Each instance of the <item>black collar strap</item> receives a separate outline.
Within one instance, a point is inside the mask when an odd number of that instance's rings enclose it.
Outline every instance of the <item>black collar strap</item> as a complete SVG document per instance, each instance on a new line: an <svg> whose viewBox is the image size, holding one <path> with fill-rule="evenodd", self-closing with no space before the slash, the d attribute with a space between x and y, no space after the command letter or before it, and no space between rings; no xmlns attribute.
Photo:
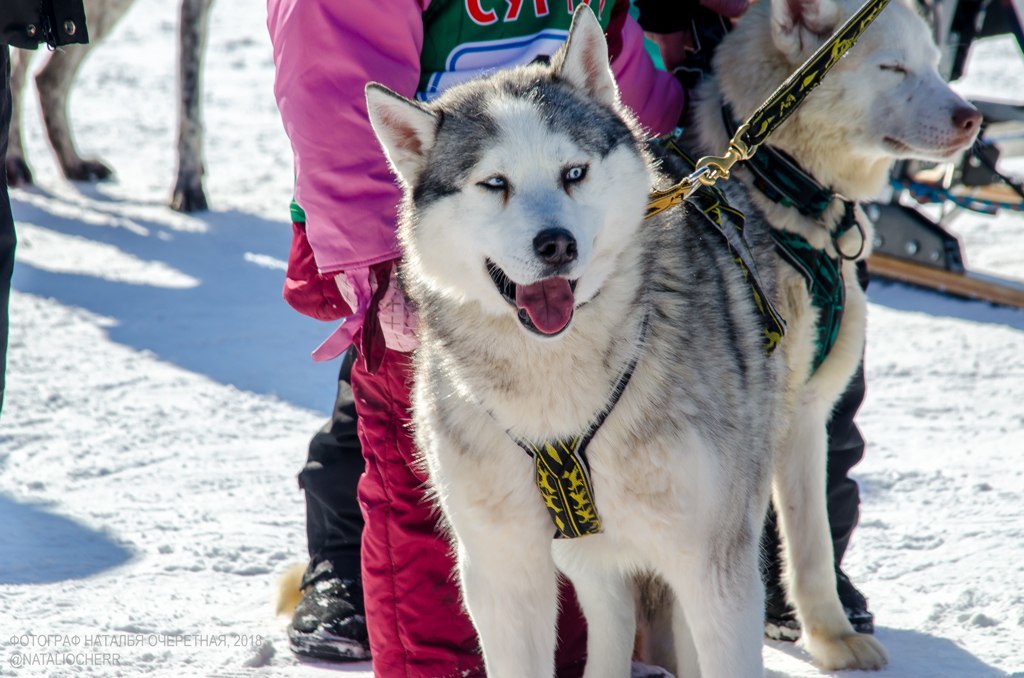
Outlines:
<svg viewBox="0 0 1024 678"><path fill-rule="evenodd" d="M632 377L639 358L639 352L630 361L622 373L605 406L585 433L566 439L538 444L514 438L515 442L533 459L535 470L535 482L556 529L555 538L576 538L601 532L603 528L597 511L586 453L586 448L617 403ZM641 326L638 344L643 345L650 319L646 315Z"/></svg>
<svg viewBox="0 0 1024 678"><path fill-rule="evenodd" d="M819 183L796 162L791 156L777 148L763 144L754 155L743 162L754 175L757 188L774 202L787 207L793 207L806 216L819 220L838 194ZM732 136L738 128L730 104L724 104L722 108L723 121L728 135Z"/></svg>
<svg viewBox="0 0 1024 678"><path fill-rule="evenodd" d="M770 200L784 207L794 208L802 214L820 222L833 200L841 200L844 208L843 215L831 231L830 235L835 250L841 259L855 260L863 253L866 235L856 219L855 204L829 188L822 185L794 159L784 151L768 145L762 145L755 154L742 162L750 171L754 178L754 186ZM861 232L860 247L856 253L848 254L842 251L838 241L848 231L855 227ZM738 128L730 105L726 103L722 108L722 116L727 133L732 136Z"/></svg>

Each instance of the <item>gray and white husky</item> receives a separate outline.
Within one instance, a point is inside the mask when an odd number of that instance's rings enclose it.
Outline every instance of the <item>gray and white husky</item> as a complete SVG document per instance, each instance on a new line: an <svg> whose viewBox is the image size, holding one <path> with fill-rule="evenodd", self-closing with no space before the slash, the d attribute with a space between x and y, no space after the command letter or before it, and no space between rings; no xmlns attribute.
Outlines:
<svg viewBox="0 0 1024 678"><path fill-rule="evenodd" d="M553 676L559 570L572 580L588 623L587 676L629 676L635 629L632 575L651 570L670 584L680 604L678 647L697 647L702 675L734 678L762 673L763 591L758 572L758 543L769 495L772 451L781 420L782 361L763 352L760 319L748 285L725 245L684 208L644 221L648 191L659 181L634 118L620 103L601 29L589 9L577 13L567 44L550 65L525 66L451 89L431 106L418 105L374 84L367 88L370 119L405 190L400 226L405 289L418 306L420 347L415 358L414 426L433 490L453 536L465 604L477 629L490 678ZM539 492L535 463L517 442L543 443L585 433L607 408L631 364L632 377L586 449L602 532L574 539L553 539L555 528ZM773 256L765 240L759 265L769 273Z"/></svg>
<svg viewBox="0 0 1024 678"><path fill-rule="evenodd" d="M546 65L535 64L455 87L430 105L416 104L376 84L366 88L371 122L404 189L399 232L404 254L401 272L407 293L419 307L420 324L413 399L415 433L433 491L452 535L460 584L492 678L553 675L558 571L572 580L588 623L587 677L629 675L635 628L633 581L636 574L653 573L672 588L672 637L679 674L727 678L762 675L763 591L758 569L758 543L772 487L792 561L794 596L811 653L822 666L876 668L886 661L876 640L852 632L836 598L824 503L811 498L824 491L824 419L850 374L834 377L837 389L805 388L827 370L810 379L799 340L772 354L764 350L764 322L744 270L719 234L689 204L644 220L648 191L672 183L656 167L633 117L619 99L601 29L589 10L577 12L566 46ZM766 220L754 218L745 228L765 294L792 313L811 313L780 267ZM539 450L571 456L561 442L592 432L585 454L590 477L551 488ZM578 509L597 534L554 540L556 524ZM785 78L753 69L744 76L766 87ZM859 356L862 341L845 340L831 355ZM818 513L804 523L791 515L802 510ZM894 134L892 144L913 145L914 139ZM803 569L823 582L801 581ZM776 450L791 458L775 466Z"/></svg>

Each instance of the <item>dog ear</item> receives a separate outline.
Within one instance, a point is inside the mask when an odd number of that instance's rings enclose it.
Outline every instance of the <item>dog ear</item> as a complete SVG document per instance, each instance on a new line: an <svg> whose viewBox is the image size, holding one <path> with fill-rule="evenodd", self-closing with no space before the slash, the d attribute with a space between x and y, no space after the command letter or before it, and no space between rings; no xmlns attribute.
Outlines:
<svg viewBox="0 0 1024 678"><path fill-rule="evenodd" d="M438 119L437 115L418 103L405 98L379 83L371 82L365 88L368 114L373 129L384 150L393 170L404 183L412 183L425 165L426 155L435 142Z"/></svg>
<svg viewBox="0 0 1024 678"><path fill-rule="evenodd" d="M619 98L618 89L610 69L607 43L599 22L589 4L585 3L578 6L574 13L567 42L554 56L552 60L555 74L588 93L599 102L611 106L617 105Z"/></svg>
<svg viewBox="0 0 1024 678"><path fill-rule="evenodd" d="M826 39L830 36L839 23L839 8L834 0L771 0L772 35L775 46L789 58L791 62L799 62L806 58Z"/></svg>

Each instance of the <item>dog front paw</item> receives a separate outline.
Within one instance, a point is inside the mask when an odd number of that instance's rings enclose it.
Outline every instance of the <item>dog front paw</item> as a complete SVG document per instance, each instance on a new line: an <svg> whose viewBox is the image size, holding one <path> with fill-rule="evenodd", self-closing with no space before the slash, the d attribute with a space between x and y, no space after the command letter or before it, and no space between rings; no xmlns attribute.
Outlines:
<svg viewBox="0 0 1024 678"><path fill-rule="evenodd" d="M25 160L21 157L8 153L5 163L7 182L8 187L13 188L27 186L33 184L33 178L29 167Z"/></svg>
<svg viewBox="0 0 1024 678"><path fill-rule="evenodd" d="M207 199L204 191L202 187L191 187L178 185L175 189L170 202L170 206L173 210L184 213L189 213L201 211L206 211L208 207Z"/></svg>
<svg viewBox="0 0 1024 678"><path fill-rule="evenodd" d="M888 655L883 645L871 635L852 633L831 637L816 637L812 634L806 634L806 648L818 666L827 671L850 669L879 670L889 663Z"/></svg>
<svg viewBox="0 0 1024 678"><path fill-rule="evenodd" d="M112 176L112 171L110 167L98 160L83 159L63 167L64 173L67 179L74 181L96 182L106 180Z"/></svg>

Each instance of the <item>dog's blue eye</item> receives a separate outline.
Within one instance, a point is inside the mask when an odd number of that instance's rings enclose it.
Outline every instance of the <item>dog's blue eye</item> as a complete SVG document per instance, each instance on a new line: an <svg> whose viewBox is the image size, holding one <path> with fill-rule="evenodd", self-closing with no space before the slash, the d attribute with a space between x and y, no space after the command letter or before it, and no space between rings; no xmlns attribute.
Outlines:
<svg viewBox="0 0 1024 678"><path fill-rule="evenodd" d="M586 177L587 171L587 165L579 165L570 167L563 172L563 181L568 184L581 182Z"/></svg>
<svg viewBox="0 0 1024 678"><path fill-rule="evenodd" d="M506 190L508 187L508 182L506 178L500 175L494 175L478 183L478 185L491 190Z"/></svg>

